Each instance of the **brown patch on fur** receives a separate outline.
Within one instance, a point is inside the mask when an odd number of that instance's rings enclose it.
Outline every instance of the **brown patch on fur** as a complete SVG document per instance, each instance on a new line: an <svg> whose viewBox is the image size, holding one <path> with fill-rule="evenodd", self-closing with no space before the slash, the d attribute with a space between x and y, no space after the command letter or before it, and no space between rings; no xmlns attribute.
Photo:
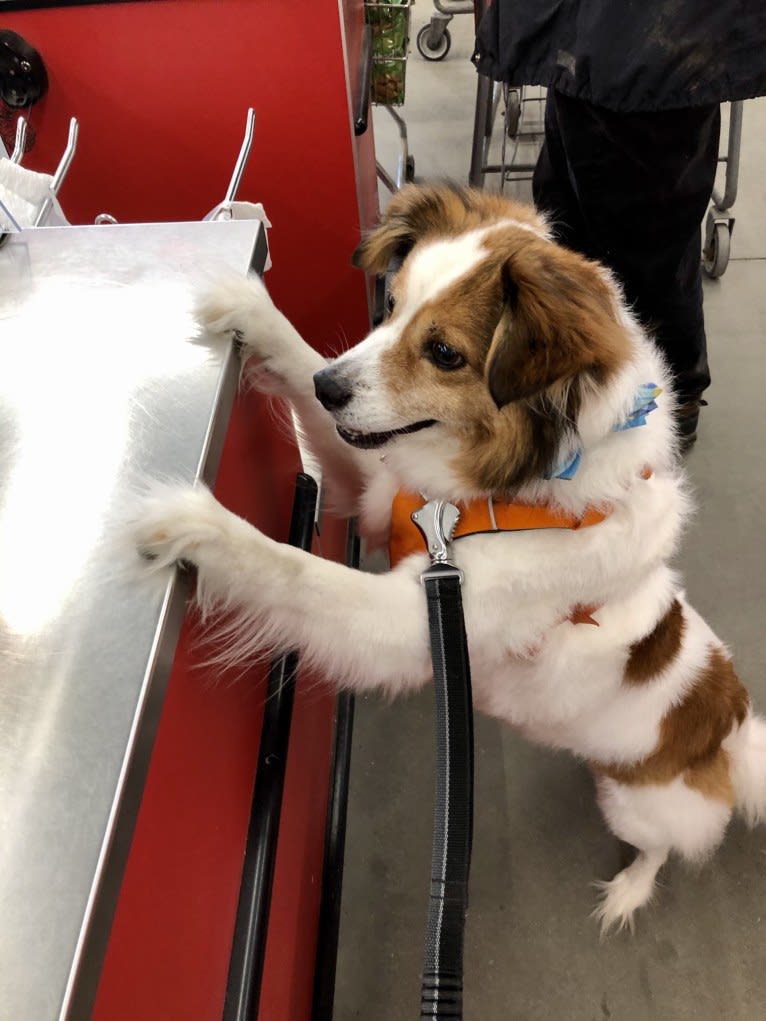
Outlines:
<svg viewBox="0 0 766 1021"><path fill-rule="evenodd" d="M562 391L560 395L549 394L534 398L527 402L510 404L498 412L499 419L491 431L477 427L464 446L464 451L455 465L460 477L472 486L486 492L498 494L511 494L526 483L545 477L553 468L560 448L566 435L573 433L581 396L580 387L574 386Z"/></svg>
<svg viewBox="0 0 766 1021"><path fill-rule="evenodd" d="M687 771L684 778L686 784L696 790L705 797L721 801L733 807L735 801L735 792L730 773L730 762L729 755L723 748L719 748L718 752L707 762Z"/></svg>
<svg viewBox="0 0 766 1021"><path fill-rule="evenodd" d="M476 271L457 281L435 299L425 302L408 323L397 344L384 353L381 360L387 386L395 393L410 394L413 385L420 385L421 379L412 377L423 367L428 367L426 355L427 345L435 340L441 340L458 350L476 375L481 378L494 327L502 311L502 297L499 277L486 262L479 265ZM465 381L458 372L442 372L433 367L434 371L422 376L423 384L435 390L436 384L458 389ZM406 293L408 264L406 262L393 281L394 294ZM395 321L397 313L396 307L390 320Z"/></svg>
<svg viewBox="0 0 766 1021"><path fill-rule="evenodd" d="M708 796L728 801L732 796L727 756L721 745L735 724L741 725L749 710L749 696L736 674L730 659L719 649L713 649L695 684L678 705L672 708L662 720L658 744L654 752L639 762L628 765L592 763L595 772L627 785L667 784L680 775L688 785Z"/></svg>
<svg viewBox="0 0 766 1021"><path fill-rule="evenodd" d="M638 685L652 680L673 662L681 647L685 624L682 607L678 600L674 600L668 611L658 622L652 631L639 641L631 645L624 675L625 682L629 685Z"/></svg>
<svg viewBox="0 0 766 1021"><path fill-rule="evenodd" d="M629 357L629 344L623 327L616 317L615 295L600 267L567 249L534 237L525 237L527 231L501 229L491 237L490 243L503 260L502 277L506 301L492 340L486 367L488 387L498 406L534 396L557 382L571 380L586 371L598 384L606 381Z"/></svg>
<svg viewBox="0 0 766 1021"><path fill-rule="evenodd" d="M384 273L393 257L404 258L420 240L432 240L437 237L453 237L484 225L510 218L540 228L542 221L533 209L498 195L493 195L474 189L446 184L425 186L410 184L399 190L392 198L379 224L362 242L354 255L354 264L366 271Z"/></svg>

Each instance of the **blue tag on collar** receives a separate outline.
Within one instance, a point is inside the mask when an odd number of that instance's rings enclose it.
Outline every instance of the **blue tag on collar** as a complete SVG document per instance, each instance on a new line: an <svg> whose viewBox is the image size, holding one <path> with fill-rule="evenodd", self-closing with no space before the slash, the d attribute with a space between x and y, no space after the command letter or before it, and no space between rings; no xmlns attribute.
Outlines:
<svg viewBox="0 0 766 1021"><path fill-rule="evenodd" d="M645 425L648 414L657 408L655 398L662 394L662 389L653 383L646 383L641 385L636 393L631 410L625 420L616 424L612 428L613 432L623 431ZM547 480L558 478L568 480L574 477L581 463L583 452L583 448L578 448L569 459L561 463L543 476Z"/></svg>
<svg viewBox="0 0 766 1021"><path fill-rule="evenodd" d="M578 448L568 460L558 465L543 476L547 480L555 478L570 479L574 476L580 464L583 452L582 448Z"/></svg>
<svg viewBox="0 0 766 1021"><path fill-rule="evenodd" d="M645 383L640 386L635 396L632 408L627 418L622 422L615 424L612 431L618 432L645 425L647 416L651 411L656 410L657 406L655 399L663 391L653 383Z"/></svg>

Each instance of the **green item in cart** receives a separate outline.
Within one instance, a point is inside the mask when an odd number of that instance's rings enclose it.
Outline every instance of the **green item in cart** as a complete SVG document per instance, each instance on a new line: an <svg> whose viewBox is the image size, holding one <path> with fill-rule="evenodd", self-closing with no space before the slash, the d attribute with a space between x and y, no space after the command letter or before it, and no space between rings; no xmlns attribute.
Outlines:
<svg viewBox="0 0 766 1021"><path fill-rule="evenodd" d="M373 51L372 96L373 101L384 105L402 105L404 101L406 62L408 42L409 14L409 3L405 0L400 3L396 2L375 4L371 3L365 7L367 23L371 25L373 30Z"/></svg>
<svg viewBox="0 0 766 1021"><path fill-rule="evenodd" d="M374 56L391 57L406 57L408 41L408 23L409 7L392 3L373 7L366 7L367 21L373 28L373 52Z"/></svg>
<svg viewBox="0 0 766 1021"><path fill-rule="evenodd" d="M372 97L374 102L385 105L403 105L404 99L406 62L403 58L393 60L376 60L373 65L372 80Z"/></svg>

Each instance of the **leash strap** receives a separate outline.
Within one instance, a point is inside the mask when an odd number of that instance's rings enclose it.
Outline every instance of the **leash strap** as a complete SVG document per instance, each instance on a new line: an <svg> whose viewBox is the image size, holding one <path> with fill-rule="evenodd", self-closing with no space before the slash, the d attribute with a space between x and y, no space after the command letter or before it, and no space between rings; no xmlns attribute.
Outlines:
<svg viewBox="0 0 766 1021"><path fill-rule="evenodd" d="M468 903L468 889L472 836L473 778L473 726L470 669L462 605L460 572L448 563L433 563L422 577L427 599L429 630L435 687L437 768L430 896L421 997L421 1019L462 1019L464 925Z"/></svg>

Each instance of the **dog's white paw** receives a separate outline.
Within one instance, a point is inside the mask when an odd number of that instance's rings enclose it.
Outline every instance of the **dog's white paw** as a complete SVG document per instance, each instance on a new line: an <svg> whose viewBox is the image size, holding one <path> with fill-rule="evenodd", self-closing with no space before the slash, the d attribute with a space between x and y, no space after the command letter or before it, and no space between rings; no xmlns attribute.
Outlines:
<svg viewBox="0 0 766 1021"><path fill-rule="evenodd" d="M143 495L137 497L128 514L127 526L132 543L151 569L158 570L181 561L197 562L203 547L221 539L225 532L228 512L217 502L208 489L181 484L153 483Z"/></svg>
<svg viewBox="0 0 766 1021"><path fill-rule="evenodd" d="M299 359L303 343L283 315L274 305L263 283L258 276L238 277L233 275L222 279L198 302L195 311L197 322L211 333L219 335L233 334L240 343L248 383L262 393L288 397L296 388L296 355ZM309 377L322 366L321 362L304 373Z"/></svg>
<svg viewBox="0 0 766 1021"><path fill-rule="evenodd" d="M612 881L600 881L594 884L600 893L600 900L591 916L599 922L602 938L614 930L618 932L626 930L633 933L635 925L634 915L641 903L637 903L633 892L623 878L624 873L619 873Z"/></svg>
<svg viewBox="0 0 766 1021"><path fill-rule="evenodd" d="M656 873L664 860L664 855L656 855L639 852L633 863L621 871L611 881L598 881L593 885L600 891L601 899L592 916L600 922L602 937L613 930L620 931L627 929L632 933L634 929L634 917L637 910L650 902L654 893Z"/></svg>
<svg viewBox="0 0 766 1021"><path fill-rule="evenodd" d="M249 344L257 337L259 319L273 320L276 309L261 279L255 274L244 277L232 273L219 279L196 303L194 311L195 318L199 325L215 336L234 332Z"/></svg>

